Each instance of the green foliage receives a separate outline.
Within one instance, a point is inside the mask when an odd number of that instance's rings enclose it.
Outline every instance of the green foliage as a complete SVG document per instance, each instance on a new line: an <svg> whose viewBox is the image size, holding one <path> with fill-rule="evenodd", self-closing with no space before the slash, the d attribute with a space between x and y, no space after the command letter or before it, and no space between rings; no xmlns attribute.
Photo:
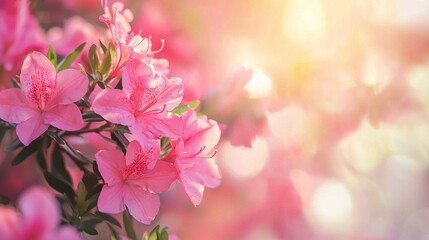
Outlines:
<svg viewBox="0 0 429 240"><path fill-rule="evenodd" d="M86 44L87 43L82 43L82 44L78 46L75 50L61 60L61 61L57 66L56 68L58 72L68 68L78 56L79 56Z"/></svg>
<svg viewBox="0 0 429 240"><path fill-rule="evenodd" d="M189 103L182 104L178 106L170 112L181 115L182 114L186 112L189 108L194 109L195 109L199 106L200 102L199 100L194 100L196 101L187 102Z"/></svg>
<svg viewBox="0 0 429 240"><path fill-rule="evenodd" d="M55 66L57 66L57 55L52 46L50 45L47 53L47 57L51 63Z"/></svg>

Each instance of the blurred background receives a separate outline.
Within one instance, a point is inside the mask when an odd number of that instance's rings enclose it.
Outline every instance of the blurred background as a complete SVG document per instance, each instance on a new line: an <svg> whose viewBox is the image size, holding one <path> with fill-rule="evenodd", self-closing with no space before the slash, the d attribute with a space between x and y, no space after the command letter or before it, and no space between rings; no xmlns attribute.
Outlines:
<svg viewBox="0 0 429 240"><path fill-rule="evenodd" d="M155 50L161 46L161 39L165 39L165 48L156 56L170 60L171 76L181 76L185 83L185 101L201 100L200 110L223 125L223 136L215 157L222 170L223 178L221 186L215 189L206 189L201 206L194 208L177 184L162 195L161 211L154 223L166 226L181 239L240 239L244 240L311 239L363 239L367 240L390 239L429 239L429 126L428 122L429 104L429 0L234 0L175 0L124 1L134 14L133 29L153 38ZM91 43L106 35L107 30L97 19L103 13L98 0L33 0L31 6L33 13L51 44L66 44L64 39L81 39L83 35ZM1 161L0 187L11 196L20 192L30 182L39 180L38 173L31 173L17 181L10 180L13 173L27 171L32 163L28 161L11 171L9 161ZM152 228L141 225L141 231Z"/></svg>

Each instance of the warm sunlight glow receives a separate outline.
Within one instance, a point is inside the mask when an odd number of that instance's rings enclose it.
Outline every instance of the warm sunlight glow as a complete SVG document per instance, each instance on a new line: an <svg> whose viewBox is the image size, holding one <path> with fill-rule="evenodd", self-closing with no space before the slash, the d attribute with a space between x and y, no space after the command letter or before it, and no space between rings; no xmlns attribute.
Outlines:
<svg viewBox="0 0 429 240"><path fill-rule="evenodd" d="M286 37L291 40L300 43L305 43L309 41L313 41L321 38L325 31L325 15L323 7L320 0L308 0L304 1L300 0L293 0L287 3L284 10L283 25L283 32Z"/></svg>
<svg viewBox="0 0 429 240"><path fill-rule="evenodd" d="M268 145L265 139L257 138L252 144L252 148L238 147L233 146L228 143L226 143L222 146L220 151L223 163L230 174L239 179L248 179L253 177L260 173L264 168L268 160Z"/></svg>
<svg viewBox="0 0 429 240"><path fill-rule="evenodd" d="M316 224L323 228L338 227L347 222L351 216L352 210L352 203L350 194L347 188L341 182L337 181L328 181L321 184L314 194L311 200L311 205L310 210Z"/></svg>
<svg viewBox="0 0 429 240"><path fill-rule="evenodd" d="M253 68L253 75L251 79L245 86L245 90L247 90L249 94L249 97L252 98L256 99L269 97L272 91L272 79L265 73L261 70L257 68Z"/></svg>

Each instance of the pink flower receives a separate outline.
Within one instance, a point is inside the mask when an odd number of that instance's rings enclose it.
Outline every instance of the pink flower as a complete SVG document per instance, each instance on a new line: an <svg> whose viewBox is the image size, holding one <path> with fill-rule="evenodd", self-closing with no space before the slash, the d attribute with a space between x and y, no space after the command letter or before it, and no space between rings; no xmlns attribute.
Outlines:
<svg viewBox="0 0 429 240"><path fill-rule="evenodd" d="M157 193L167 190L171 184L177 177L177 173L174 167L170 163L163 161L157 161L160 154L160 148L159 143L150 148L143 149L137 141L132 141L129 145L125 157L120 150L109 151L105 150L100 151L95 155L99 170L105 182L105 184L100 194L98 202L98 207L100 211L108 213L118 213L123 211L127 207L130 213L134 218L143 223L148 224L154 219L159 210L160 204L160 200Z"/></svg>
<svg viewBox="0 0 429 240"><path fill-rule="evenodd" d="M217 165L213 159L215 158L208 156L220 139L221 132L217 123L212 120L208 120L205 116L198 118L194 110L190 109L182 116L185 126L184 137L172 142L172 150L165 159L174 163L179 173L179 181L192 202L195 206L200 204L204 190L204 186L212 188L217 187L220 183L221 175Z"/></svg>
<svg viewBox="0 0 429 240"><path fill-rule="evenodd" d="M135 136L142 146L146 148L151 146L156 143L160 135L175 138L181 136L183 128L183 124L179 116L168 112L178 106L181 101L183 94L183 88L182 79L175 77L168 80L165 76L154 74L149 66L137 60L133 60L124 67L122 82L123 90L113 89L106 89L100 92L93 101L93 110L107 120L111 122L128 126L131 132Z"/></svg>
<svg viewBox="0 0 429 240"><path fill-rule="evenodd" d="M118 76L123 67L127 64L128 61L135 60L139 60L146 63L148 65L156 72L164 74L168 71L168 61L164 59L158 59L152 58L154 54L161 50L153 51L152 48L152 43L150 38L142 37L141 35L141 31L137 33L131 31L131 27L130 23L134 17L130 10L125 8L123 2L116 2L112 4L111 9L107 6L107 0L101 2L106 13L100 16L100 21L105 22L110 31L115 49L115 57L113 66L109 76L111 78ZM160 49L164 48L162 45ZM161 43L164 43L162 39Z"/></svg>
<svg viewBox="0 0 429 240"><path fill-rule="evenodd" d="M5 240L27 240L25 239L40 240L69 239L69 240L82 239L82 238L74 228L70 226L59 226L61 219L61 211L54 197L46 190L40 187L33 187L25 192L20 198L18 202L20 213L11 207L7 206L0 206L0 239Z"/></svg>
<svg viewBox="0 0 429 240"><path fill-rule="evenodd" d="M79 108L73 103L81 98L87 92L88 81L84 74L77 70L67 69L62 71L57 74L55 68L49 60L44 55L39 52L33 52L28 55L24 61L21 71L20 79L21 83L21 89L13 88L0 91L0 118L12 123L17 123L16 131L18 137L23 144L28 145L35 139L41 135L48 129L49 125L65 130L77 130L84 126Z"/></svg>

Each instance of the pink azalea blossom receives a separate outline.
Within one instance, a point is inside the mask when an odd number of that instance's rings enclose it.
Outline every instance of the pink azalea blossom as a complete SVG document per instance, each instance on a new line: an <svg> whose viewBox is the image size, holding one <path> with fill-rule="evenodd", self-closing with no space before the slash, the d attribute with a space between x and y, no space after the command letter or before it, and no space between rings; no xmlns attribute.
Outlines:
<svg viewBox="0 0 429 240"><path fill-rule="evenodd" d="M84 125L79 108L73 103L81 99L87 90L88 80L83 73L77 70L67 69L57 73L54 66L44 55L39 52L33 52L26 57L23 64L20 77L21 85L21 89L17 88L12 88L4 90L0 92L0 118L9 122L18 124L16 128L17 136L23 144L28 145L35 139L44 133L48 128L51 125L60 129L72 131L80 129Z"/></svg>
<svg viewBox="0 0 429 240"><path fill-rule="evenodd" d="M160 204L159 193L167 190L171 184L177 177L177 173L174 167L170 163L163 161L157 161L160 154L160 147L159 142L150 148L142 148L137 141L132 141L129 145L127 151L126 156L119 150L108 151L103 149L95 155L99 170L105 182L105 184L100 194L98 202L98 207L100 211L108 213L118 213L123 211L127 207L130 213L134 218L143 223L148 224L155 218L159 210Z"/></svg>
<svg viewBox="0 0 429 240"><path fill-rule="evenodd" d="M59 226L61 219L61 212L58 204L54 197L46 190L40 187L33 187L25 192L20 198L18 202L18 206L21 212L17 212L14 208L7 206L0 206L0 239L5 240L25 240L29 239L34 240L46 240L65 239L72 240L83 239L74 228L70 226Z"/></svg>
<svg viewBox="0 0 429 240"><path fill-rule="evenodd" d="M175 138L181 136L183 129L183 124L179 116L168 112L178 106L182 99L183 93L183 88L182 79L175 77L168 80L165 76L154 74L149 66L137 60L128 63L123 70L123 76L122 80L123 90L113 89L105 89L98 94L94 100L93 105L93 110L107 120L111 122L128 126L131 132L137 139L143 147L149 147L156 143L160 135Z"/></svg>
<svg viewBox="0 0 429 240"><path fill-rule="evenodd" d="M130 23L134 17L130 10L125 8L123 2L116 2L112 4L111 9L107 4L107 0L102 1L102 3L105 13L100 16L100 21L105 22L110 31L115 49L115 57L113 67L109 76L111 79L117 76L129 60L139 60L144 62L150 66L153 71L164 74L168 73L168 61L165 59L154 59L152 55L160 51L152 51L152 46L151 39L141 36L141 31L137 33L131 31L131 27Z"/></svg>
<svg viewBox="0 0 429 240"><path fill-rule="evenodd" d="M200 204L205 186L212 188L217 187L220 183L221 174L214 159L210 154L220 139L221 132L217 123L212 120L208 120L205 116L198 118L194 110L190 109L182 116L185 126L185 130L182 138L172 141L172 150L165 159L173 162L179 173L179 181L192 202L195 206Z"/></svg>

